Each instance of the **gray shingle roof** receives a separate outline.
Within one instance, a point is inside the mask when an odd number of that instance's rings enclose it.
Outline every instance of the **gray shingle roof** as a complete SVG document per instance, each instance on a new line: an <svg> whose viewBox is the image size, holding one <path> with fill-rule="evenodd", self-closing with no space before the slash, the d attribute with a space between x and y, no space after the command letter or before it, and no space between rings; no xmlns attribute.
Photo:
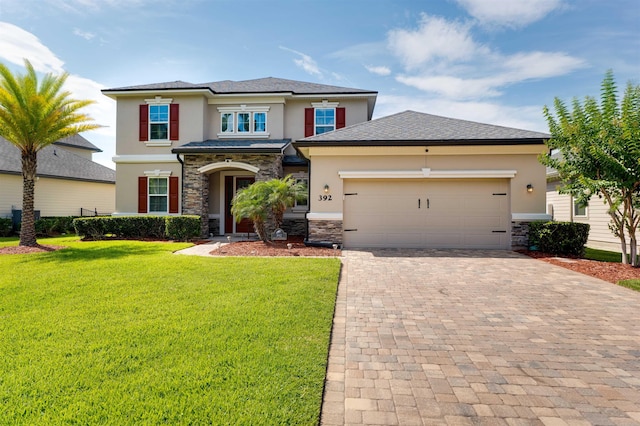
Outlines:
<svg viewBox="0 0 640 426"><path fill-rule="evenodd" d="M55 142L55 144L64 146L68 146L83 149L89 150L95 152L101 152L103 151L79 134L63 139L59 141Z"/></svg>
<svg viewBox="0 0 640 426"><path fill-rule="evenodd" d="M295 145L304 146L324 144L329 144L333 142L366 144L387 144L396 145L400 142L443 144L485 143L527 141L538 140L540 144L551 136L548 134L445 117L412 111L407 111L346 127L335 131L298 140Z"/></svg>
<svg viewBox="0 0 640 426"><path fill-rule="evenodd" d="M115 183L115 171L98 163L77 155L59 146L53 144L45 147L38 152L37 176L74 180ZM18 148L0 136L0 173L21 174L21 156Z"/></svg>
<svg viewBox="0 0 640 426"><path fill-rule="evenodd" d="M225 140L210 140L194 142L190 142L181 146L172 149L172 153L236 153L240 152L245 153L280 153L291 143L291 139L273 140Z"/></svg>
<svg viewBox="0 0 640 426"><path fill-rule="evenodd" d="M376 95L377 91L366 90L298 81L270 77L257 79L240 81L225 80L224 81L196 84L180 81L169 82L123 87L102 90L106 95L110 92L127 91L164 90L207 89L214 93L221 94L254 93L292 93L300 95L307 94L363 94Z"/></svg>

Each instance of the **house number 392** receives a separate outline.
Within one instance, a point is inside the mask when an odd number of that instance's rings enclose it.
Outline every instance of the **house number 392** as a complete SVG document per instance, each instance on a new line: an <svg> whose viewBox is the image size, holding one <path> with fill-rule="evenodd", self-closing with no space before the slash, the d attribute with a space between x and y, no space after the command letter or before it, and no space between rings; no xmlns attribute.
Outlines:
<svg viewBox="0 0 640 426"><path fill-rule="evenodd" d="M332 195L328 195L324 194L326 195L319 195L318 201L331 201L332 199Z"/></svg>

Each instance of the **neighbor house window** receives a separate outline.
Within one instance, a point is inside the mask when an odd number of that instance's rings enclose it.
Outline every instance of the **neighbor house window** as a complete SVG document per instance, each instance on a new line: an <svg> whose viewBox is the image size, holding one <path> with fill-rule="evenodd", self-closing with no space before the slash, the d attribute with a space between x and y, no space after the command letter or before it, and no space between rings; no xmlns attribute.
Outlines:
<svg viewBox="0 0 640 426"><path fill-rule="evenodd" d="M256 136L263 137L268 137L267 128L267 114L270 107L255 107L243 105L239 107L219 107L218 109L221 115L221 125L219 137L251 137Z"/></svg>
<svg viewBox="0 0 640 426"><path fill-rule="evenodd" d="M156 178L150 177L148 180L149 208L149 213L167 213L168 209L168 178L160 177Z"/></svg>
<svg viewBox="0 0 640 426"><path fill-rule="evenodd" d="M586 217L587 215L587 205L580 204L579 202L575 201L574 202L574 216L577 217Z"/></svg>

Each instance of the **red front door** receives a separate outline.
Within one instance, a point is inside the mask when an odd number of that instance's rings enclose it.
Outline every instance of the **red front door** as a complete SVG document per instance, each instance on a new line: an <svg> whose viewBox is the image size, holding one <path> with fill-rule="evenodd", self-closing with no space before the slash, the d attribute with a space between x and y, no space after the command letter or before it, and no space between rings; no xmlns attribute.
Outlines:
<svg viewBox="0 0 640 426"><path fill-rule="evenodd" d="M250 233L254 232L253 223L248 219L243 219L237 224L231 212L232 199L236 192L250 185L255 182L255 177L235 176L225 176L225 233Z"/></svg>

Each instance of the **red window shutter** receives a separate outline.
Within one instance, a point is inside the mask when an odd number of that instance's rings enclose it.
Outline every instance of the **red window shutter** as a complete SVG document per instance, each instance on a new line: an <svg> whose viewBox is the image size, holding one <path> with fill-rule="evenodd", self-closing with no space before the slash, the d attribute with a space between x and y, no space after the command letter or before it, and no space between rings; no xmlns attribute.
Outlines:
<svg viewBox="0 0 640 426"><path fill-rule="evenodd" d="M304 136L306 137L313 136L314 134L314 121L315 117L314 108L305 108L305 115Z"/></svg>
<svg viewBox="0 0 640 426"><path fill-rule="evenodd" d="M147 104L141 104L139 110L139 141L148 141L149 137L148 135L149 121L149 108Z"/></svg>
<svg viewBox="0 0 640 426"><path fill-rule="evenodd" d="M178 183L178 176L170 176L169 179L169 213L178 213L179 209L178 196L179 192Z"/></svg>
<svg viewBox="0 0 640 426"><path fill-rule="evenodd" d="M345 127L346 123L346 110L343 106L342 108L336 108L336 129L339 129Z"/></svg>
<svg viewBox="0 0 640 426"><path fill-rule="evenodd" d="M170 104L170 122L169 124L170 140L179 140L179 104Z"/></svg>
<svg viewBox="0 0 640 426"><path fill-rule="evenodd" d="M147 177L138 177L138 213L148 213L147 201L148 179Z"/></svg>

